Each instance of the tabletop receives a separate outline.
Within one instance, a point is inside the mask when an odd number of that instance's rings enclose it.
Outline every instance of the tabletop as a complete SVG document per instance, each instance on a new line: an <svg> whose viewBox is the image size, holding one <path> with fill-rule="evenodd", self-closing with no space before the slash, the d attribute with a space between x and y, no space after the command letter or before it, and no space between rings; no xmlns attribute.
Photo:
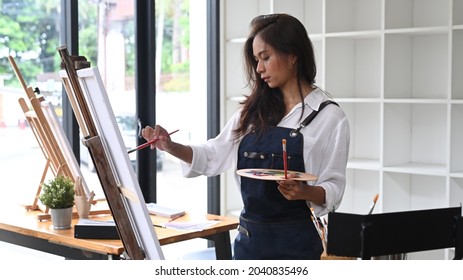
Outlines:
<svg viewBox="0 0 463 280"><path fill-rule="evenodd" d="M121 240L113 239L79 239L74 237L74 225L78 222L78 218L73 218L71 229L57 230L54 229L50 220L44 220L40 221L37 216L43 212L39 210L27 210L20 205L8 205L2 204L0 215L0 229L47 240L49 242L89 251L114 255L120 255L125 251ZM217 215L207 214L185 213L187 214L174 220L177 221L204 221L211 220L219 222L201 231L187 231L155 226L155 231L161 245L164 245L196 238L200 238L236 229L238 223L238 219L234 217L226 217ZM162 225L172 219L150 215L154 225ZM90 219L101 220L107 220L113 217L108 214L99 214L101 215L90 216Z"/></svg>

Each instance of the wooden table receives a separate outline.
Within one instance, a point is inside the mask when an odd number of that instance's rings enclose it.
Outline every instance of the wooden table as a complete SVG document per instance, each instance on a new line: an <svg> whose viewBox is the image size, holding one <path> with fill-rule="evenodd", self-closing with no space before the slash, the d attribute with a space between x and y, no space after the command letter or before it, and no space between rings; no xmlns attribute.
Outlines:
<svg viewBox="0 0 463 280"><path fill-rule="evenodd" d="M50 221L38 221L37 216L41 211L28 211L23 207L19 205L14 206L1 207L0 218L0 241L4 241L9 243L53 254L62 256L68 259L119 259L123 256L124 248L120 240L93 239L80 239L74 238L74 226L79 219L73 219L73 223L71 229L63 230L54 230ZM204 230L193 232L156 227L155 230L158 238L161 245L165 245L188 240L195 238L206 238L214 241L214 245L217 259L231 259L232 255L229 231L236 229L238 222L238 218L233 218L207 214L201 218L212 220L217 220L221 222ZM188 214L176 219L176 221L192 221L192 215ZM154 224L162 223L166 218L151 216ZM91 216L91 219L107 219L111 216L101 216L95 217ZM193 217L198 219L198 214Z"/></svg>

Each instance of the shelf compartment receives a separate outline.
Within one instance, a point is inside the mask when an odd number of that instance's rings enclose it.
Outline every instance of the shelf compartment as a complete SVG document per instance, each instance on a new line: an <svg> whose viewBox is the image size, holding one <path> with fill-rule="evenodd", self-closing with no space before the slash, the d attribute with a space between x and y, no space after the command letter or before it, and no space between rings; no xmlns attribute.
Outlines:
<svg viewBox="0 0 463 280"><path fill-rule="evenodd" d="M437 104L384 104L384 167L409 168L415 166L434 166L438 173L446 170L447 154L447 115L447 105Z"/></svg>
<svg viewBox="0 0 463 280"><path fill-rule="evenodd" d="M380 192L380 176L378 171L358 170L353 170L351 169L347 171L347 179L345 191L341 205L337 211L341 212L357 214L367 214L370 206L375 195ZM382 208L381 197L381 193L378 200L373 213L380 213Z"/></svg>
<svg viewBox="0 0 463 280"><path fill-rule="evenodd" d="M448 26L450 13L449 10L450 5L448 0L385 0L385 28L387 29L420 27L441 26Z"/></svg>
<svg viewBox="0 0 463 280"><path fill-rule="evenodd" d="M326 32L341 32L356 31L377 30L381 29L381 18L382 20L381 11L381 0L326 0Z"/></svg>
<svg viewBox="0 0 463 280"><path fill-rule="evenodd" d="M453 0L453 25L463 25L463 12L462 14L463 8L463 0Z"/></svg>
<svg viewBox="0 0 463 280"><path fill-rule="evenodd" d="M450 181L449 202L449 207L458 207L462 205L463 203L463 178L451 178Z"/></svg>
<svg viewBox="0 0 463 280"><path fill-rule="evenodd" d="M305 23L305 12L310 12L308 17L315 16L315 12L310 9L306 8L306 6L310 6L314 8L320 8L322 7L319 1L313 0L309 1L303 0L292 0L280 1L270 0L269 9L271 13L284 13L289 14L299 19L303 23ZM319 23L320 28L321 26L321 13L318 13L316 19ZM259 6L262 6L262 1L259 1Z"/></svg>
<svg viewBox="0 0 463 280"><path fill-rule="evenodd" d="M326 89L331 92L335 97L344 98L350 98L354 97L361 98L379 98L381 93L381 41L380 37L372 38L331 38L326 38L326 64L325 69Z"/></svg>
<svg viewBox="0 0 463 280"><path fill-rule="evenodd" d="M450 165L450 172L463 174L463 145L462 147L463 139L463 104L452 104L451 107L451 138L450 136L451 141L450 146L451 144Z"/></svg>
<svg viewBox="0 0 463 280"><path fill-rule="evenodd" d="M353 164L355 163L358 165L362 164L369 169L375 169L380 160L380 110L380 103L340 103L340 105L343 109L349 121L351 139L350 137L349 161Z"/></svg>
<svg viewBox="0 0 463 280"><path fill-rule="evenodd" d="M324 77L324 73L323 52L323 44L322 40L318 39L311 38L312 43L313 45L315 60L316 65L317 69L317 74L315 78L316 85L321 86L319 87L324 88L324 84L325 82Z"/></svg>
<svg viewBox="0 0 463 280"><path fill-rule="evenodd" d="M289 0L281 1L269 0L263 5L264 1L256 1L260 7L265 7L268 3L268 9L273 13L284 13L289 14L299 19L303 23L307 30L309 34L315 33L320 34L323 32L323 1L319 0Z"/></svg>
<svg viewBox="0 0 463 280"><path fill-rule="evenodd" d="M385 34L385 48L384 93L385 98L404 98L447 99L448 95L448 82L449 78L448 55L448 34L433 34L429 35L419 34Z"/></svg>
<svg viewBox="0 0 463 280"><path fill-rule="evenodd" d="M305 15L307 15L304 19L304 24L309 34L319 34L323 33L324 28L323 27L323 1L319 0L303 0L305 4L304 7L305 11Z"/></svg>
<svg viewBox="0 0 463 280"><path fill-rule="evenodd" d="M225 66L225 76L224 83L225 91L227 94L227 98L235 97L239 97L249 94L249 88L242 85L246 85L244 71L243 63L242 59L236 59L243 57L243 47L244 43L232 42L226 42L226 48L227 50L225 54L227 62Z"/></svg>
<svg viewBox="0 0 463 280"><path fill-rule="evenodd" d="M463 100L463 78L462 80L463 74L463 48L461 47L463 44L463 30L454 30L452 38L452 99L458 99Z"/></svg>
<svg viewBox="0 0 463 280"><path fill-rule="evenodd" d="M405 173L388 172L384 172L383 177L383 212L389 212L408 211L441 208L447 207L446 176L436 176L409 174Z"/></svg>

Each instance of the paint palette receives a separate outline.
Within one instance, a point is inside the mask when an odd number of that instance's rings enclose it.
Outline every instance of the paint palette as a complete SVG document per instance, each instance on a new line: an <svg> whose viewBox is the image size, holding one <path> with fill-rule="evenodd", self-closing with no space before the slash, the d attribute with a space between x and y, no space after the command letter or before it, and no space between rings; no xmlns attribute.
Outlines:
<svg viewBox="0 0 463 280"><path fill-rule="evenodd" d="M250 178L254 179L265 180L285 180L284 170L270 169L266 169L253 168L249 169L243 169L237 170L237 174L241 176ZM309 181L313 181L318 180L316 176L311 174L295 171L291 171L287 170L288 180ZM295 178L289 178L293 176Z"/></svg>

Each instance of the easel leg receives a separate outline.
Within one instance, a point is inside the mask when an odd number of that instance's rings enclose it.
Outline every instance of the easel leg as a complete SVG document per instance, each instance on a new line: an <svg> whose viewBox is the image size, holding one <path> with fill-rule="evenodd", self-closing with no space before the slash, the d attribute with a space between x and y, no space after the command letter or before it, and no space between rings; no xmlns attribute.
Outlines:
<svg viewBox="0 0 463 280"><path fill-rule="evenodd" d="M33 210L37 210L39 209L38 204L38 197L40 194L42 189L42 185L44 182L50 166L50 161L51 160L47 159L45 166L36 194L32 205L28 206L25 207L28 209Z"/></svg>

